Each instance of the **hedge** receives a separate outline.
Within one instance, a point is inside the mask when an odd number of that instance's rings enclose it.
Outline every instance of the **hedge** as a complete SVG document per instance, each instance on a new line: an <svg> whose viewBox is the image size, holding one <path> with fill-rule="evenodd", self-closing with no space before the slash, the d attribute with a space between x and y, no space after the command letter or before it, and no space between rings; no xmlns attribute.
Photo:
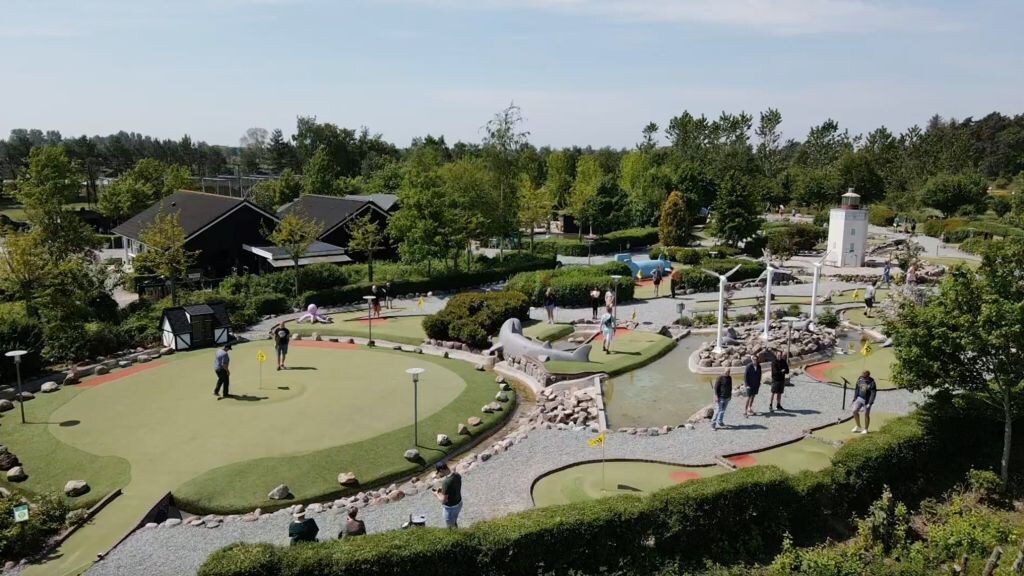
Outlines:
<svg viewBox="0 0 1024 576"><path fill-rule="evenodd" d="M658 228L633 228L610 232L596 238L589 247L585 241L573 236L566 236L536 240L534 244L534 253L551 256L559 255L579 257L585 257L589 254L600 255L631 251L657 243L658 239Z"/></svg>
<svg viewBox="0 0 1024 576"><path fill-rule="evenodd" d="M526 296L518 292L469 293L458 294L449 299L444 309L423 319L423 327L428 337L434 339L463 342L476 349L486 349L489 345L488 337L497 333L503 323L510 318L526 319L529 315L529 304Z"/></svg>
<svg viewBox="0 0 1024 576"><path fill-rule="evenodd" d="M553 288L557 306L588 306L590 302L589 293L594 289L604 290L613 284L612 275L623 276L618 285L618 301L627 301L633 299L635 286L632 281L632 274L628 266L619 262L614 262L590 267L564 268L548 271L519 273L508 281L506 290L519 292L526 295L531 305L538 306L543 305L547 287Z"/></svg>
<svg viewBox="0 0 1024 576"><path fill-rule="evenodd" d="M706 259L730 258L740 254L740 250L732 247L724 246L715 246L708 248L671 247L663 247L659 244L652 246L649 252L650 259L659 259L663 256L670 261L688 265L695 265Z"/></svg>
<svg viewBox="0 0 1024 576"><path fill-rule="evenodd" d="M973 464L991 458L998 462L999 428L979 406L964 410L947 397L927 405L917 414L895 420L876 433L847 443L834 455L832 466L821 471L789 475L774 467L759 466L670 487L645 496L626 495L526 511L456 531L425 529L386 532L360 538L281 548L260 544L238 544L213 553L199 571L200 576L256 576L314 574L325 576L351 576L480 574L522 576L539 574L650 573L663 562L676 562L683 568L701 568L709 562L732 564L767 561L780 551L786 533L800 546L823 541L853 515L862 513L887 485L896 499L910 503L937 494L954 485Z"/></svg>
<svg viewBox="0 0 1024 576"><path fill-rule="evenodd" d="M706 273L701 269L707 269L720 274L726 273L739 264L739 269L728 278L731 283L756 278L762 274L764 270L763 262L741 259L706 259L693 268L679 270L679 284L677 289L687 290L692 289L698 292L714 292L718 290L719 282L717 278Z"/></svg>
<svg viewBox="0 0 1024 576"><path fill-rule="evenodd" d="M896 212L887 206L878 204L869 206L868 211L868 216L869 224L882 227L889 227L893 225L896 217Z"/></svg>
<svg viewBox="0 0 1024 576"><path fill-rule="evenodd" d="M768 249L774 254L789 255L812 250L827 237L827 232L825 228L811 224L801 223L787 223L781 225L777 224L765 229L765 235Z"/></svg>

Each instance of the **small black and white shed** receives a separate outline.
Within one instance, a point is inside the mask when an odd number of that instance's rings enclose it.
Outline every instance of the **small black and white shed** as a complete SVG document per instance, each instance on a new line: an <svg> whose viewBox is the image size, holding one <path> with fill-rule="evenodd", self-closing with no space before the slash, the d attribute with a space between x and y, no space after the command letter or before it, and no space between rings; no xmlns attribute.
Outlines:
<svg viewBox="0 0 1024 576"><path fill-rule="evenodd" d="M168 308L164 310L161 322L162 339L163 345L179 351L209 346L225 344L230 340L230 323L224 303L212 303Z"/></svg>

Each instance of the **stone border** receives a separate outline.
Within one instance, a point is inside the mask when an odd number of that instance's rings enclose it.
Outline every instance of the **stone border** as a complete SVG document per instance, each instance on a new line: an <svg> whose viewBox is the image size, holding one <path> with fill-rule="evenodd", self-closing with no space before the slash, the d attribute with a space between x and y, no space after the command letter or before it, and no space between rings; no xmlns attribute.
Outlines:
<svg viewBox="0 0 1024 576"><path fill-rule="evenodd" d="M57 536L47 549L53 549L61 545L76 532L93 518L105 507L122 494L122 488L116 488L87 510L85 516L76 524L72 526Z"/></svg>
<svg viewBox="0 0 1024 576"><path fill-rule="evenodd" d="M725 368L728 368L728 372L732 375L743 374L747 365L735 367L715 367L703 368L699 366L697 361L701 350L698 349L693 352L688 360L688 367L691 372L698 375L720 375L725 373ZM807 355L795 357L790 357L789 362L791 367L802 367L826 361L833 356L834 346L832 351L823 350ZM761 362L762 370L766 364L770 367L770 362Z"/></svg>

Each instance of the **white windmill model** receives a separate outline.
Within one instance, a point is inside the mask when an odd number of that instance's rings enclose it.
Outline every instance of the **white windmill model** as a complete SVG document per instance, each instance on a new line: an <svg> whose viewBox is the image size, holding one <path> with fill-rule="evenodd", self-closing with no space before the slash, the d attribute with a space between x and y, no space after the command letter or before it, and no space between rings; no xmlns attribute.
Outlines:
<svg viewBox="0 0 1024 576"><path fill-rule="evenodd" d="M770 252L764 249L764 259L766 266L765 272L762 275L766 278L765 291L764 331L762 337L767 342L769 339L769 332L771 316L771 291L773 275L777 272L788 273L785 269L773 267L770 257Z"/></svg>
<svg viewBox="0 0 1024 576"><path fill-rule="evenodd" d="M722 335L724 319L724 300L728 277L737 271L741 267L738 265L725 274L721 274L705 269L701 269L706 273L719 279L718 324L716 342L714 349L714 354L720 354L723 352L722 343Z"/></svg>
<svg viewBox="0 0 1024 576"><path fill-rule="evenodd" d="M817 300L819 281L822 266L829 255L830 251L826 251L822 258L813 264L814 269L812 287L812 294L809 319L812 325L816 318L816 314Z"/></svg>

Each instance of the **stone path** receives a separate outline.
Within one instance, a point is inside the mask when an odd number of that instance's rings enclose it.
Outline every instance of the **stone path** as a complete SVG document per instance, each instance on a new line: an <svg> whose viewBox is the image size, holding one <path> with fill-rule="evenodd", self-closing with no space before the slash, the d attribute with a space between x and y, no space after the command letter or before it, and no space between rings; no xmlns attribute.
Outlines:
<svg viewBox="0 0 1024 576"><path fill-rule="evenodd" d="M606 444L606 458L646 459L688 465L714 464L718 456L752 451L796 439L810 428L834 423L848 414L840 409L842 390L799 375L784 396L788 411L742 419L740 399L734 399L725 418L731 429L712 431L707 423L698 424L693 430L679 428L653 438L619 433L610 434ZM484 462L476 462L464 476L463 491L465 506L460 520L463 526L533 507L531 484L540 475L565 465L599 459L599 453L585 445L593 433L540 429L529 432L524 440ZM169 576L195 572L210 553L233 542L268 542L287 545L288 512L280 511L253 522L229 521L215 529L188 526L139 530L86 573L92 576L143 574L150 576ZM421 492L394 503L367 507L360 513L371 533L399 528L410 514L425 514L430 526L443 526L439 505L431 492ZM907 414L922 397L905 391L880 392L875 408L876 412ZM311 515L320 526L320 540L337 538L342 517L334 510ZM758 400L758 409L765 409L767 398Z"/></svg>

